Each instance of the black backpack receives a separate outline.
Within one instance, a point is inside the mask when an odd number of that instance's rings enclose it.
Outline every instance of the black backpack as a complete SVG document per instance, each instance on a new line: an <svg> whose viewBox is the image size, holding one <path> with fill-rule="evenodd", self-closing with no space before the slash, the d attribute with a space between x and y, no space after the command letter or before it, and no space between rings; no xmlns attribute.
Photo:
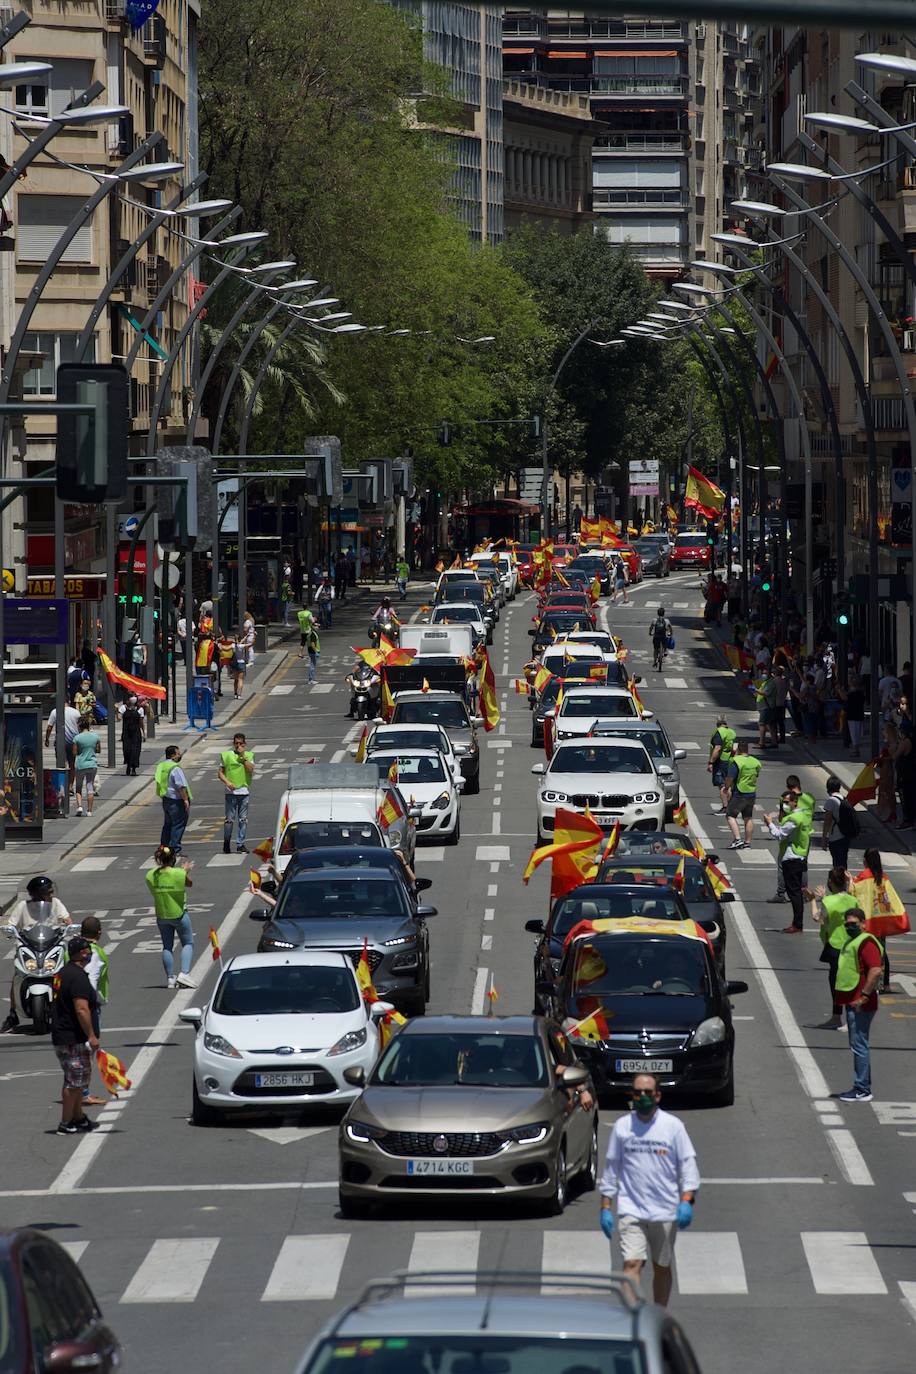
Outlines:
<svg viewBox="0 0 916 1374"><path fill-rule="evenodd" d="M854 809L845 799L840 799L837 820L837 826L843 838L850 840L854 839L859 835L861 826Z"/></svg>

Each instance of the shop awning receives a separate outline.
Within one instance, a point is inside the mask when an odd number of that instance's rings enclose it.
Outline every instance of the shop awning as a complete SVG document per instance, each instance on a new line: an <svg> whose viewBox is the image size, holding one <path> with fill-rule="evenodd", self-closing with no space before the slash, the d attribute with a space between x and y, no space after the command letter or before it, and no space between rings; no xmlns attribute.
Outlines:
<svg viewBox="0 0 916 1374"><path fill-rule="evenodd" d="M550 50L547 54L548 57L554 59L586 59L589 55L585 50Z"/></svg>
<svg viewBox="0 0 916 1374"><path fill-rule="evenodd" d="M502 51L504 55L529 55L534 53L534 47L504 47Z"/></svg>
<svg viewBox="0 0 916 1374"><path fill-rule="evenodd" d="M644 58L653 57L674 57L678 55L677 50L662 50L658 49L646 50L618 50L596 50L593 54L597 57Z"/></svg>

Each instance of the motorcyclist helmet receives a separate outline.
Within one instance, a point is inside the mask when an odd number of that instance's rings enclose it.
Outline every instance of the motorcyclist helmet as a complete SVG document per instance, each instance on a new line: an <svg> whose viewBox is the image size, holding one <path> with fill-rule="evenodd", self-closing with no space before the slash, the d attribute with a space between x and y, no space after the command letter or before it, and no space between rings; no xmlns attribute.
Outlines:
<svg viewBox="0 0 916 1374"><path fill-rule="evenodd" d="M40 875L31 879L27 885L28 898L33 901L48 901L54 896L54 886L52 880L46 876Z"/></svg>
<svg viewBox="0 0 916 1374"><path fill-rule="evenodd" d="M382 598L381 604L384 609L389 609L391 604L390 598L386 596Z"/></svg>

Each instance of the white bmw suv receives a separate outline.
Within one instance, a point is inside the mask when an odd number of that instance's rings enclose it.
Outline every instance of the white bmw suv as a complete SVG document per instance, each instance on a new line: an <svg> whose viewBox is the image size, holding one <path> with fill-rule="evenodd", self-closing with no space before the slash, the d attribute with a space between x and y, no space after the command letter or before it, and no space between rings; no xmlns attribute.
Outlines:
<svg viewBox="0 0 916 1374"><path fill-rule="evenodd" d="M531 772L541 777L537 799L537 836L539 844L552 839L556 807L583 812L588 810L596 822L608 830L619 820L622 828L653 831L664 829L665 796L663 783L645 746L637 739L592 739L560 741L548 765L536 764Z"/></svg>

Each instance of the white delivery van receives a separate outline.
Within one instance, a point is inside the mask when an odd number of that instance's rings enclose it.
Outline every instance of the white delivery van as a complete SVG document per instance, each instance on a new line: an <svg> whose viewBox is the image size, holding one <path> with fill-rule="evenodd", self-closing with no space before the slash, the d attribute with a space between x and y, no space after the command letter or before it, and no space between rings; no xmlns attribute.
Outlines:
<svg viewBox="0 0 916 1374"><path fill-rule="evenodd" d="M413 865L416 839L416 825L407 802L397 787L385 778L374 779L364 766L352 764L293 764L288 771L288 784L279 801L274 847L274 868L282 875L295 849L330 845L385 846L401 850L409 864ZM401 815L386 825L380 819L381 808L389 793Z"/></svg>

